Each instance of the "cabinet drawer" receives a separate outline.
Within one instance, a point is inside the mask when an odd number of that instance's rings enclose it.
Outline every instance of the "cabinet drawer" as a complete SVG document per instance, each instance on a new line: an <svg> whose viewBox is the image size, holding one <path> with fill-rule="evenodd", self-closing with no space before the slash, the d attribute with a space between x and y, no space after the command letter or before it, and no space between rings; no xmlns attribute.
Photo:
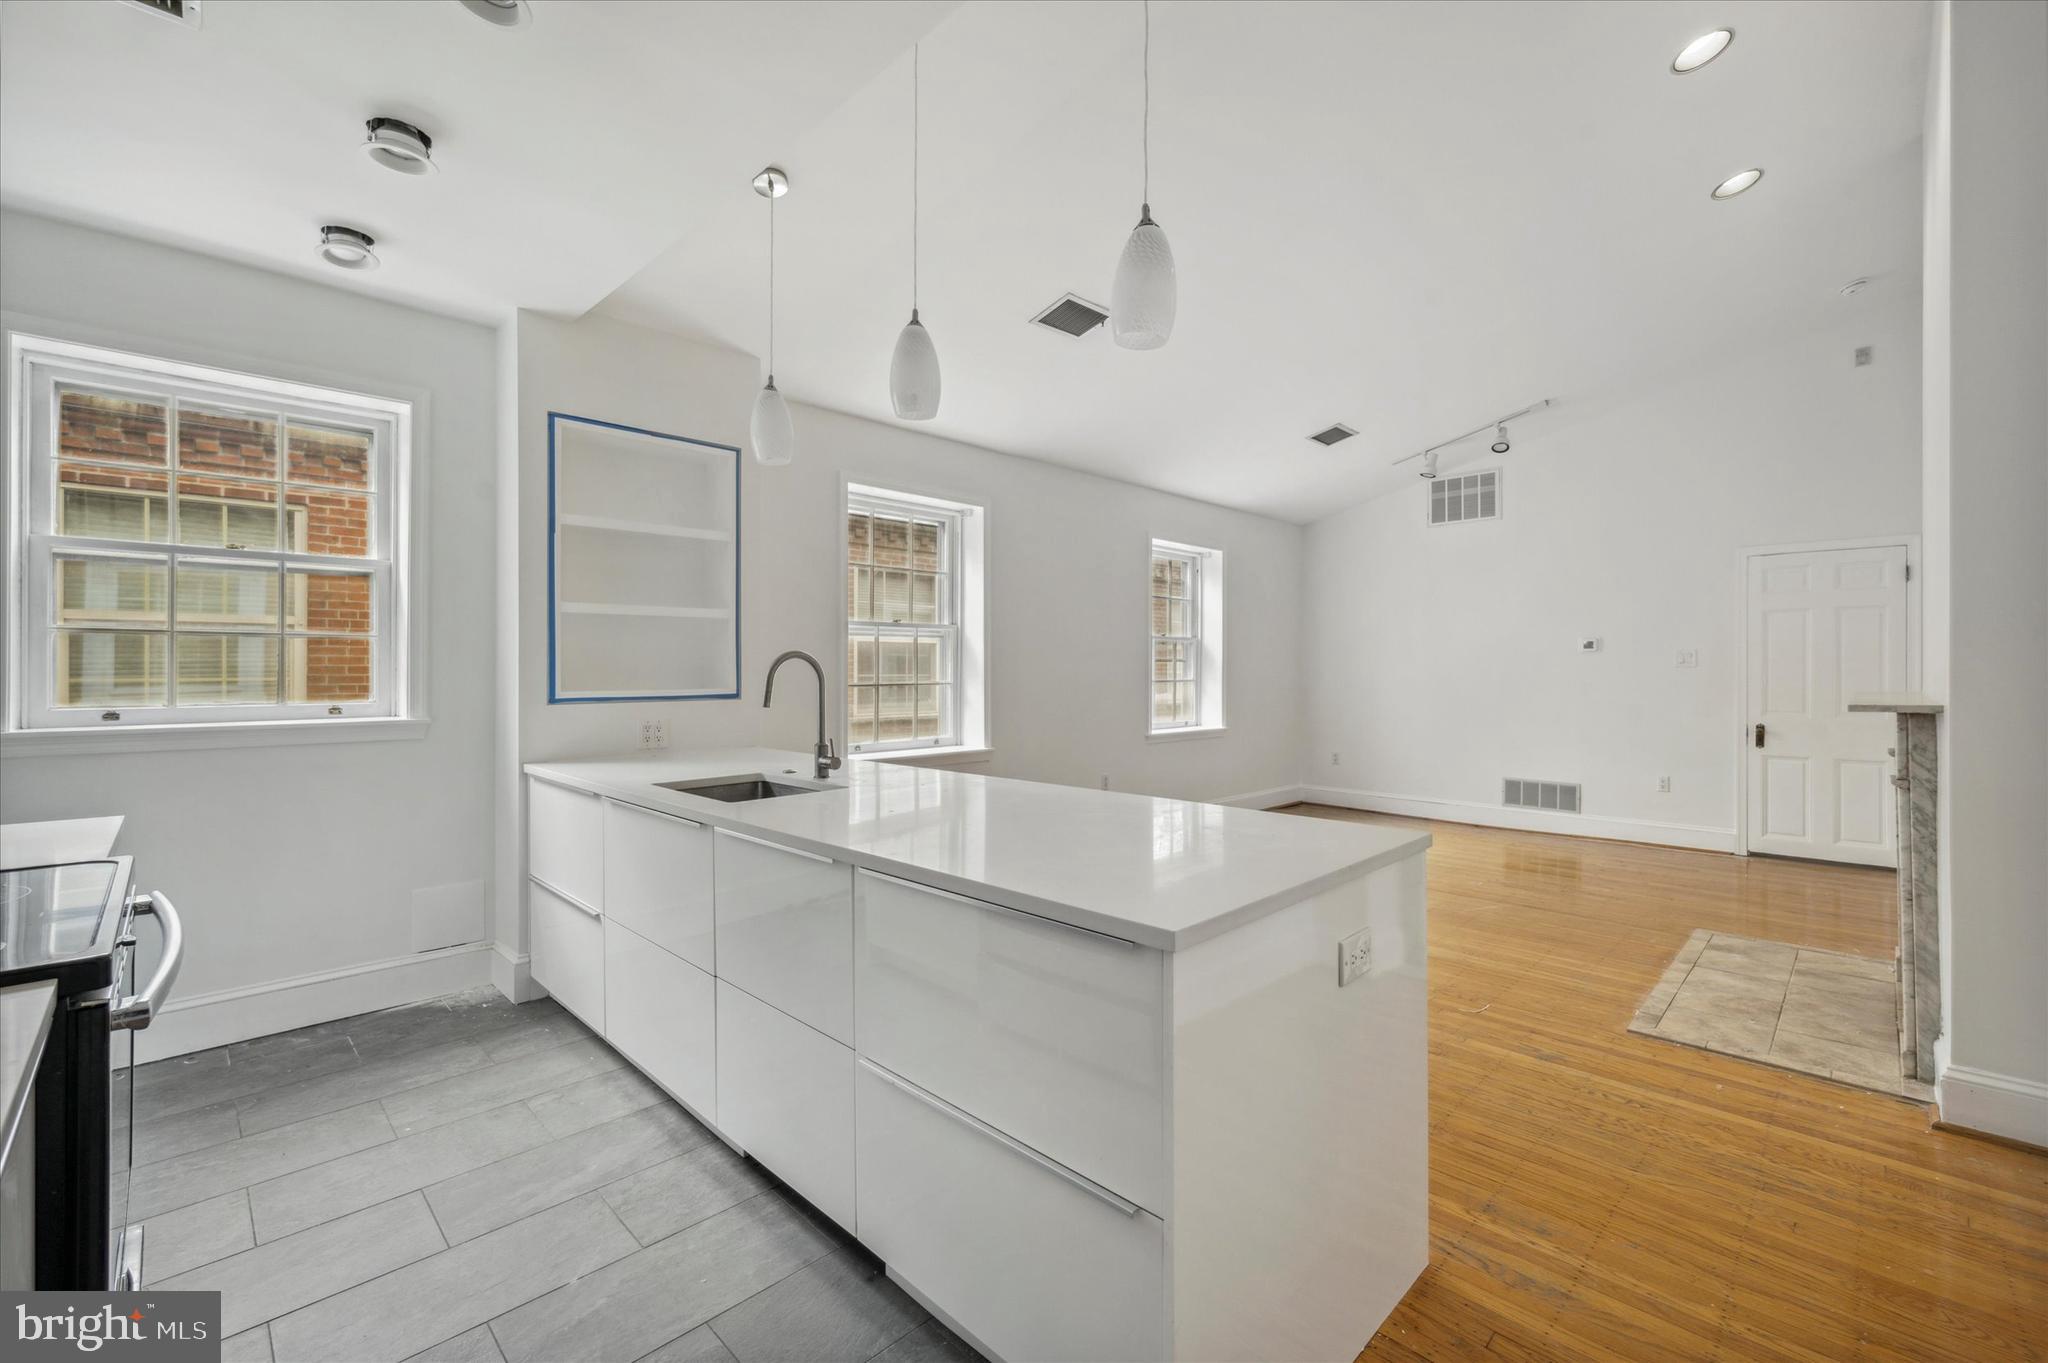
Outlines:
<svg viewBox="0 0 2048 1363"><path fill-rule="evenodd" d="M854 1055L850 1049L720 979L717 983L718 1124L729 1138L848 1230L855 1227L853 1101Z"/></svg>
<svg viewBox="0 0 2048 1363"><path fill-rule="evenodd" d="M851 1046L853 1039L852 894L851 866L718 829L715 847L715 912L718 974L763 1001Z"/></svg>
<svg viewBox="0 0 2048 1363"><path fill-rule="evenodd" d="M708 1122L716 1123L716 1006L714 977L624 927L617 918L604 920L604 1034L609 1042L651 1078Z"/></svg>
<svg viewBox="0 0 2048 1363"><path fill-rule="evenodd" d="M1157 950L863 870L857 874L857 1047L862 1055L1143 1206L1164 1209L1164 962Z"/></svg>
<svg viewBox="0 0 2048 1363"><path fill-rule="evenodd" d="M529 777L528 786L528 874L593 909L603 908L603 848L602 801L596 796Z"/></svg>
<svg viewBox="0 0 2048 1363"><path fill-rule="evenodd" d="M530 971L533 979L549 991L562 1005L597 1032L604 1031L604 948L602 922L592 910L568 900L537 881L529 880L528 893L531 945Z"/></svg>
<svg viewBox="0 0 2048 1363"><path fill-rule="evenodd" d="M708 828L692 821L606 800L603 813L604 915L706 972L715 973L713 912L712 835Z"/></svg>
<svg viewBox="0 0 2048 1363"><path fill-rule="evenodd" d="M895 1272L999 1356L1019 1360L1155 1360L1165 1353L1164 1227L1161 1220L1026 1149L863 1059L856 1069L859 1238Z"/></svg>

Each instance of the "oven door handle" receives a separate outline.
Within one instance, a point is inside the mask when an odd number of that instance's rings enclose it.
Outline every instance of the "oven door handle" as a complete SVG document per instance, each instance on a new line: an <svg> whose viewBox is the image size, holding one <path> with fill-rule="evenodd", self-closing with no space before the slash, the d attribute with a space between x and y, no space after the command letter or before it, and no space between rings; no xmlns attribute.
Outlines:
<svg viewBox="0 0 2048 1363"><path fill-rule="evenodd" d="M170 992L182 964L184 937L180 918L172 902L160 892L133 895L128 906L133 916L150 915L157 919L163 935L162 953L154 974L141 993L117 1000L113 1005L109 1022L111 1028L140 1030L149 1027Z"/></svg>

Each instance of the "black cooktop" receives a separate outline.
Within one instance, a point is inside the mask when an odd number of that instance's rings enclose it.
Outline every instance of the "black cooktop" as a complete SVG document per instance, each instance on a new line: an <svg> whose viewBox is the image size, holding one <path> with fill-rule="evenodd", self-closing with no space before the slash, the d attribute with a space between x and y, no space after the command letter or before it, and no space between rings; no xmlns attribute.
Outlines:
<svg viewBox="0 0 2048 1363"><path fill-rule="evenodd" d="M0 986L45 978L58 978L63 993L106 987L113 982L113 958L129 890L132 862L124 857L0 871Z"/></svg>

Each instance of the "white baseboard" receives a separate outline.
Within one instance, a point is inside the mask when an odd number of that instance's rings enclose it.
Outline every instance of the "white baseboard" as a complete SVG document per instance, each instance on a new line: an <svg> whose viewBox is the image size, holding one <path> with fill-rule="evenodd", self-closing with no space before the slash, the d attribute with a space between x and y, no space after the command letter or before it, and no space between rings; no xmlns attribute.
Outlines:
<svg viewBox="0 0 2048 1363"><path fill-rule="evenodd" d="M1962 1066L1950 1066L1937 1078L1937 1099L1942 1123L2048 1149L2048 1084Z"/></svg>
<svg viewBox="0 0 2048 1363"><path fill-rule="evenodd" d="M495 943L490 964L491 984L508 999L516 1003L532 1002L546 996L546 990L532 980L530 968L531 954L511 952L503 943Z"/></svg>
<svg viewBox="0 0 2048 1363"><path fill-rule="evenodd" d="M490 984L492 948L490 943L473 943L206 994L172 998L147 1029L136 1034L136 1060L143 1063Z"/></svg>
<svg viewBox="0 0 2048 1363"><path fill-rule="evenodd" d="M1733 829L1531 810L1471 802L1319 786L1303 786L1298 795L1303 800L1349 808L1470 824L1734 853L1736 836Z"/></svg>
<svg viewBox="0 0 2048 1363"><path fill-rule="evenodd" d="M1217 798L1206 802L1227 806L1260 809L1269 809L1299 801L1303 798L1301 786L1285 786L1264 790Z"/></svg>

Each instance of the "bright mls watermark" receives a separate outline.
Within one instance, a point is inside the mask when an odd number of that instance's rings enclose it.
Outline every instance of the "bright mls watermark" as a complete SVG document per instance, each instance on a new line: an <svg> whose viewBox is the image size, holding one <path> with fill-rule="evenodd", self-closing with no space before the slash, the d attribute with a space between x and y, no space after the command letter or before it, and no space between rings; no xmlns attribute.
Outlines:
<svg viewBox="0 0 2048 1363"><path fill-rule="evenodd" d="M0 1294L0 1328L13 1338L5 1354L10 1363L77 1358L82 1355L111 1360L155 1360L159 1363L220 1363L221 1295L217 1292L106 1293L49 1292L5 1292Z"/></svg>

